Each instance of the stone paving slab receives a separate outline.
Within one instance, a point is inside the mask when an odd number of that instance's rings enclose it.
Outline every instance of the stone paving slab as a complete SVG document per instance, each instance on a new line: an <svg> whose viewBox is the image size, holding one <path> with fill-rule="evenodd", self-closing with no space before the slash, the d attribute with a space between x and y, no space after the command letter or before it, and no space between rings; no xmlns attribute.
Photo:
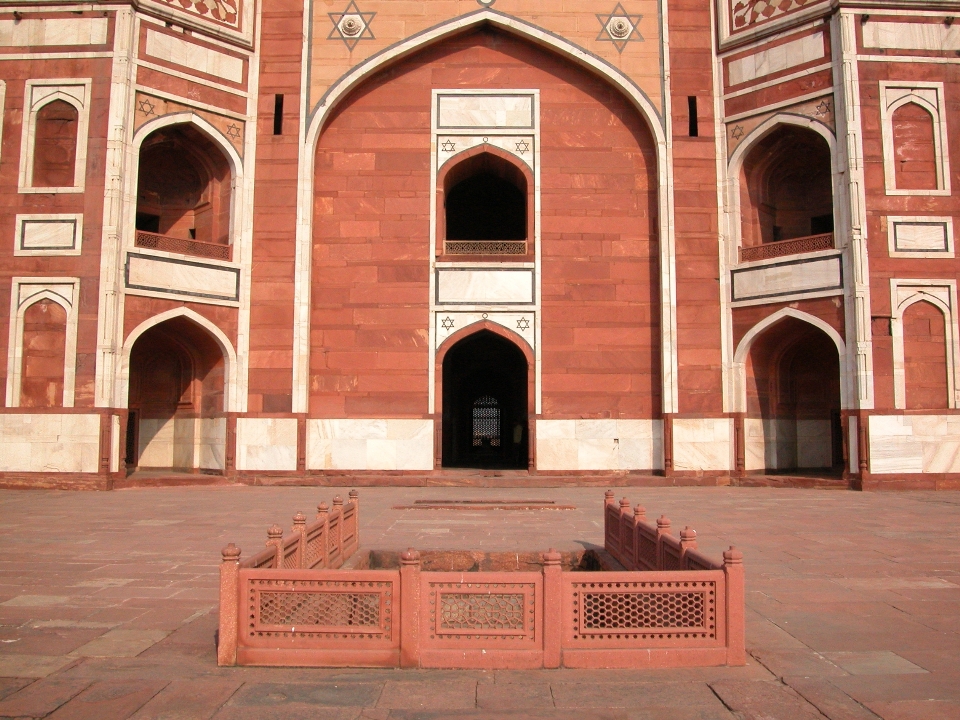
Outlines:
<svg viewBox="0 0 960 720"><path fill-rule="evenodd" d="M267 527L276 521L288 528L296 510L312 515L318 503L350 488L244 487L139 488L108 493L3 491L0 504L0 716L109 720L177 718L258 719L438 720L442 718L552 718L558 720L823 720L958 720L960 710L960 492L885 494L761 488L628 488L616 492L646 506L650 517L668 514L676 532L687 524L698 529L700 548L713 557L733 543L745 554L748 664L742 667L629 670L422 671L381 669L217 668L214 648L219 550L231 540L248 556L264 546ZM552 547L566 551L602 546L602 488L361 488L361 545L365 549L536 551ZM422 499L549 500L575 509L515 511L394 509Z"/></svg>

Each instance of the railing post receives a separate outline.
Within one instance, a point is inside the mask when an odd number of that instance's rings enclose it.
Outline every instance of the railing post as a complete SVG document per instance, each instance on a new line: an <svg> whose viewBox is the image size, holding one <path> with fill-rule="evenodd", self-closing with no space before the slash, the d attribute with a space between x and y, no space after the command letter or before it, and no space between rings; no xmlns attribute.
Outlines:
<svg viewBox="0 0 960 720"><path fill-rule="evenodd" d="M222 563L220 567L220 593L219 626L217 640L217 658L219 666L232 666L236 664L238 640L239 594L239 564L241 549L230 542L222 551Z"/></svg>
<svg viewBox="0 0 960 720"><path fill-rule="evenodd" d="M626 568L629 556L628 549L628 538L632 536L632 529L630 524L632 516L630 501L625 497L620 500L619 507L618 540L618 544L620 551L620 561Z"/></svg>
<svg viewBox="0 0 960 720"><path fill-rule="evenodd" d="M354 537L354 547L359 548L360 544L359 523L360 523L359 500L359 494L356 489L352 489L348 494L350 502L354 504L355 508L354 513L353 527Z"/></svg>
<svg viewBox="0 0 960 720"><path fill-rule="evenodd" d="M324 520L324 526L322 532L322 542L319 554L321 558L318 568L327 568L329 564L328 562L329 548L329 509L325 502L321 502L317 507L317 520Z"/></svg>
<svg viewBox="0 0 960 720"><path fill-rule="evenodd" d="M278 525L273 525L268 530L268 539L266 545L268 547L274 547L275 551L275 558L272 568L281 568L283 563L283 529Z"/></svg>
<svg viewBox="0 0 960 720"><path fill-rule="evenodd" d="M343 550L342 542L343 532L343 508L344 502L342 497L338 495L333 498L333 512L339 512L339 519L336 528L336 537L332 538L338 555L342 556Z"/></svg>
<svg viewBox="0 0 960 720"><path fill-rule="evenodd" d="M295 564L298 569L303 569L304 565L304 560L306 553L306 533L305 531L306 517L302 512L298 511L293 518L293 532L297 535L298 539Z"/></svg>
<svg viewBox="0 0 960 720"><path fill-rule="evenodd" d="M640 555L640 526L646 522L646 511L644 506L637 504L634 509L634 521L632 537L634 566L628 570L638 570L641 568Z"/></svg>
<svg viewBox="0 0 960 720"><path fill-rule="evenodd" d="M419 631L420 617L420 553L412 548L400 554L400 667L405 668L418 668L420 663Z"/></svg>
<svg viewBox="0 0 960 720"><path fill-rule="evenodd" d="M745 645L744 584L743 554L732 545L729 550L723 553L724 562L725 586L727 661L727 665L745 665L746 661Z"/></svg>
<svg viewBox="0 0 960 720"><path fill-rule="evenodd" d="M613 527L611 507L616 507L615 495L613 489L608 489L605 494L603 513L604 523L604 549L614 557L618 559L619 554L618 550L619 538L619 519L615 528Z"/></svg>
<svg viewBox="0 0 960 720"><path fill-rule="evenodd" d="M657 521L657 570L661 572L664 568L663 556L664 556L662 536L671 534L670 530L671 522L664 514Z"/></svg>
<svg viewBox="0 0 960 720"><path fill-rule="evenodd" d="M562 659L561 643L563 626L562 609L562 585L561 554L552 548L548 552L543 554L543 625L542 631L543 643L543 667L549 669L560 667Z"/></svg>
<svg viewBox="0 0 960 720"><path fill-rule="evenodd" d="M681 531L680 549L681 547L681 556L680 560L682 568L687 569L686 554L688 550L696 550L697 548L696 531L687 526Z"/></svg>

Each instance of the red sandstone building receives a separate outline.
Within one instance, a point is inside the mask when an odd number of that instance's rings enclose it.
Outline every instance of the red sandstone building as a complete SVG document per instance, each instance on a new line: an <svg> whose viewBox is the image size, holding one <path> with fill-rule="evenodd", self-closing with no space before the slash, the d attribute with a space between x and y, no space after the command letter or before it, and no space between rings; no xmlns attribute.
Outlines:
<svg viewBox="0 0 960 720"><path fill-rule="evenodd" d="M329 481L345 473L401 484L466 468L504 469L520 485L530 476L636 473L721 480L768 472L846 475L855 486L946 487L960 480L959 347L955 224L960 186L960 2L941 0L631 0L604 4L521 0L106 0L86 3L0 0L0 237L5 407L0 418L0 468L3 484L109 486L136 470L213 473L248 481Z"/></svg>

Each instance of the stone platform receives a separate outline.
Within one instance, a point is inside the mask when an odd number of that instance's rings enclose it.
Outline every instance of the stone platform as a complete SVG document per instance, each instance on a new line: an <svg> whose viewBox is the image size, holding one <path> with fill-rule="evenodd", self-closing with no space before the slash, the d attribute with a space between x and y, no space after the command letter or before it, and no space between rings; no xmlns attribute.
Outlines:
<svg viewBox="0 0 960 720"><path fill-rule="evenodd" d="M714 556L733 543L744 552L747 584L747 667L644 671L438 671L217 668L214 648L219 550L233 540L249 554L263 547L267 527L276 520L287 527L295 510L309 511L342 489L214 486L139 488L107 493L4 491L0 501L0 717L111 718L284 718L560 718L574 720L645 718L710 719L956 719L960 711L960 492L885 494L765 488L635 488L617 493L697 528L704 552ZM567 552L602 544L602 494L595 488L373 488L362 491L361 544L363 548L441 550L469 547L496 553L550 546ZM416 500L472 499L550 500L574 510L410 509Z"/></svg>

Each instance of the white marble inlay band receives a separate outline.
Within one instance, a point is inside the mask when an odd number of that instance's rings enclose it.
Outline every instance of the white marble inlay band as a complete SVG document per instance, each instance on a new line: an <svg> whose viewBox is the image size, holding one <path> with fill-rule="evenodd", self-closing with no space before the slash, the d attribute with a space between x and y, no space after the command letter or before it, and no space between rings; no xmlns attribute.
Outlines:
<svg viewBox="0 0 960 720"><path fill-rule="evenodd" d="M148 30L146 42L146 54L154 58L192 69L198 72L222 78L235 83L241 83L243 79L243 61L239 58L216 51L166 34Z"/></svg>
<svg viewBox="0 0 960 720"><path fill-rule="evenodd" d="M307 469L364 470L432 470L434 463L434 424L432 419L312 419L308 420Z"/></svg>
<svg viewBox="0 0 960 720"><path fill-rule="evenodd" d="M728 68L729 85L736 85L823 58L825 54L823 33L818 32L812 35L779 45L768 49L730 62Z"/></svg>
<svg viewBox="0 0 960 720"><path fill-rule="evenodd" d="M534 274L532 269L493 270L441 268L437 270L437 304L530 304L534 302Z"/></svg>
<svg viewBox="0 0 960 720"><path fill-rule="evenodd" d="M734 301L761 298L770 298L798 293L831 290L841 291L843 286L842 281L841 260L839 255L807 260L778 263L752 268L739 269L732 272L732 296Z"/></svg>
<svg viewBox="0 0 960 720"><path fill-rule="evenodd" d="M450 94L442 94L437 96L437 128L534 128L534 100L532 95Z"/></svg>
<svg viewBox="0 0 960 720"><path fill-rule="evenodd" d="M524 162L529 168L533 169L536 143L533 135L446 135L438 135L436 143L437 151L437 167L441 169L447 161L465 151L483 145L489 145L509 154Z"/></svg>
<svg viewBox="0 0 960 720"><path fill-rule="evenodd" d="M867 22L863 28L863 46L869 48L938 51L953 51L960 50L960 26L954 25L947 27L941 22L935 23Z"/></svg>
<svg viewBox="0 0 960 720"><path fill-rule="evenodd" d="M99 45L107 43L108 27L108 18L81 18L60 19L48 18L41 19L35 18L0 20L0 46L7 47L89 45Z"/></svg>
<svg viewBox="0 0 960 720"><path fill-rule="evenodd" d="M208 298L216 298L236 301L238 296L239 271L232 268L221 268L199 263L162 258L155 258L128 253L126 284L128 288L157 291L165 291Z"/></svg>
<svg viewBox="0 0 960 720"><path fill-rule="evenodd" d="M439 348L450 336L476 323L487 321L499 325L524 338L533 350L536 346L536 315L534 311L520 313L514 312L478 312L436 312L435 317L435 348Z"/></svg>

